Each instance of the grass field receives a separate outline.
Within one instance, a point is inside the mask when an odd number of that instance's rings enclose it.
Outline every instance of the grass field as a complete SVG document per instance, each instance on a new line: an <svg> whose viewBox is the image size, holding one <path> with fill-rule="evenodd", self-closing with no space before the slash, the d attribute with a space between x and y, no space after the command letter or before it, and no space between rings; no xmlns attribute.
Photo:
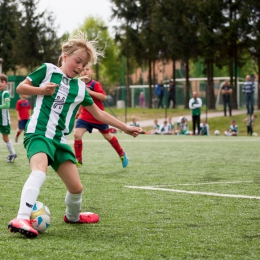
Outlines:
<svg viewBox="0 0 260 260"><path fill-rule="evenodd" d="M22 142L14 144L18 157L14 164L6 164L7 151L3 142L0 143L1 178L0 229L0 259L104 259L192 259L224 259L245 260L260 259L260 232L259 228L260 216L260 185L259 169L260 139L256 137L236 137L212 136L208 137L192 136L157 136L141 135L135 139L124 134L116 134L129 158L129 166L123 169L117 155L99 133L84 135L84 164L79 170L84 187L83 211L96 211L100 216L100 222L93 225L67 225L63 220L65 208L64 200L66 188L53 170L49 167L46 180L37 199L43 202L50 208L52 215L52 222L49 228L35 239L27 239L19 234L11 234L7 229L7 223L16 216L19 204L21 189L30 172Z"/></svg>

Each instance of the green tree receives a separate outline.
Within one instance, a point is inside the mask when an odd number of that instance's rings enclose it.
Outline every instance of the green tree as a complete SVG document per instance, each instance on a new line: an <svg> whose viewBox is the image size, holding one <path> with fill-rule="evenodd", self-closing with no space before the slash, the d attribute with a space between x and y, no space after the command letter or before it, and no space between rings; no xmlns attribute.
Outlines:
<svg viewBox="0 0 260 260"><path fill-rule="evenodd" d="M10 70L15 71L16 63L17 65L16 59L15 50L14 50L17 39L17 26L20 13L18 12L17 7L17 1L13 0L0 0L0 18L1 16L0 23L0 58L2 58L4 62L3 65L3 72L6 73Z"/></svg>
<svg viewBox="0 0 260 260"><path fill-rule="evenodd" d="M98 17L88 16L85 20L79 29L86 32L89 39L91 40L95 39L99 42L100 50L103 50L104 54L104 57L101 57L95 67L96 72L95 79L101 82L104 88L108 90L112 86L113 86L119 82L121 73L120 66L120 59L118 59L119 53L119 49L112 37L109 35L108 28L102 18Z"/></svg>
<svg viewBox="0 0 260 260"><path fill-rule="evenodd" d="M45 11L41 13L37 13L37 6L39 2L38 0L21 0L21 3L24 10L23 14L19 22L18 39L23 39L18 41L17 42L16 49L16 53L19 57L19 64L29 69L30 71L37 67L44 62L51 62L56 63L60 52L60 39L56 35L56 29L54 26L54 20L52 14Z"/></svg>

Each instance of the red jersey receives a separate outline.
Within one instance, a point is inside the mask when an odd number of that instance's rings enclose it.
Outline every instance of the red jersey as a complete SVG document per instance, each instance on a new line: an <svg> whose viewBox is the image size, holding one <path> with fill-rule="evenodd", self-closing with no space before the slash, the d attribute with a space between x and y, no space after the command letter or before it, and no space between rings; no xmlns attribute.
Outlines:
<svg viewBox="0 0 260 260"><path fill-rule="evenodd" d="M103 124L103 122L101 122L95 119L91 113L86 109L83 107L81 107L81 110L79 118L87 122L97 124ZM102 93L102 94L106 95L106 94L102 87L100 83L96 81L90 80L87 84L86 82L86 87L98 93ZM102 101L96 98L91 96L95 104L102 110L104 110L104 106Z"/></svg>
<svg viewBox="0 0 260 260"><path fill-rule="evenodd" d="M28 120L30 116L30 113L29 112L31 107L30 106L30 102L27 100L25 100L21 99L17 101L16 106L16 110L18 111L20 119L23 120Z"/></svg>

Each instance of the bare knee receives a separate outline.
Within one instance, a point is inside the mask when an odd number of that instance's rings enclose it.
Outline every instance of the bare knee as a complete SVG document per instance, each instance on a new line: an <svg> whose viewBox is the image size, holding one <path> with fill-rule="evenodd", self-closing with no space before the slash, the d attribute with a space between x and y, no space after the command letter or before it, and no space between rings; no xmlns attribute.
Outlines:
<svg viewBox="0 0 260 260"><path fill-rule="evenodd" d="M77 140L81 140L83 135L86 131L86 129L82 128L75 128L73 133L74 135L74 139Z"/></svg>
<svg viewBox="0 0 260 260"><path fill-rule="evenodd" d="M9 141L9 136L7 135L2 135L3 141L6 143L10 142Z"/></svg>
<svg viewBox="0 0 260 260"><path fill-rule="evenodd" d="M72 187L67 187L68 191L72 194L81 194L83 191L83 185L82 184Z"/></svg>

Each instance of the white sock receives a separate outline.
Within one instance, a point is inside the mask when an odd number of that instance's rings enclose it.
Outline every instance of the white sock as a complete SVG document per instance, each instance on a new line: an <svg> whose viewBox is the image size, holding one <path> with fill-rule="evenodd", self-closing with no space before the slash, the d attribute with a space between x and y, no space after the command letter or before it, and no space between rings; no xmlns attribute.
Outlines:
<svg viewBox="0 0 260 260"><path fill-rule="evenodd" d="M66 217L67 217L69 221L73 222L77 222L79 219L79 215L81 210L82 198L82 193L78 194L72 194L68 191L67 191L65 199L66 207Z"/></svg>
<svg viewBox="0 0 260 260"><path fill-rule="evenodd" d="M37 170L34 171L33 170L25 183L22 191L20 203L20 207L18 213L17 219L30 219L30 216L34 205L36 201L40 191L40 189L45 180L46 176L44 172Z"/></svg>
<svg viewBox="0 0 260 260"><path fill-rule="evenodd" d="M8 150L10 155L14 155L15 153L15 149L14 151L13 145L11 140L8 140L10 141L6 143L6 146Z"/></svg>

